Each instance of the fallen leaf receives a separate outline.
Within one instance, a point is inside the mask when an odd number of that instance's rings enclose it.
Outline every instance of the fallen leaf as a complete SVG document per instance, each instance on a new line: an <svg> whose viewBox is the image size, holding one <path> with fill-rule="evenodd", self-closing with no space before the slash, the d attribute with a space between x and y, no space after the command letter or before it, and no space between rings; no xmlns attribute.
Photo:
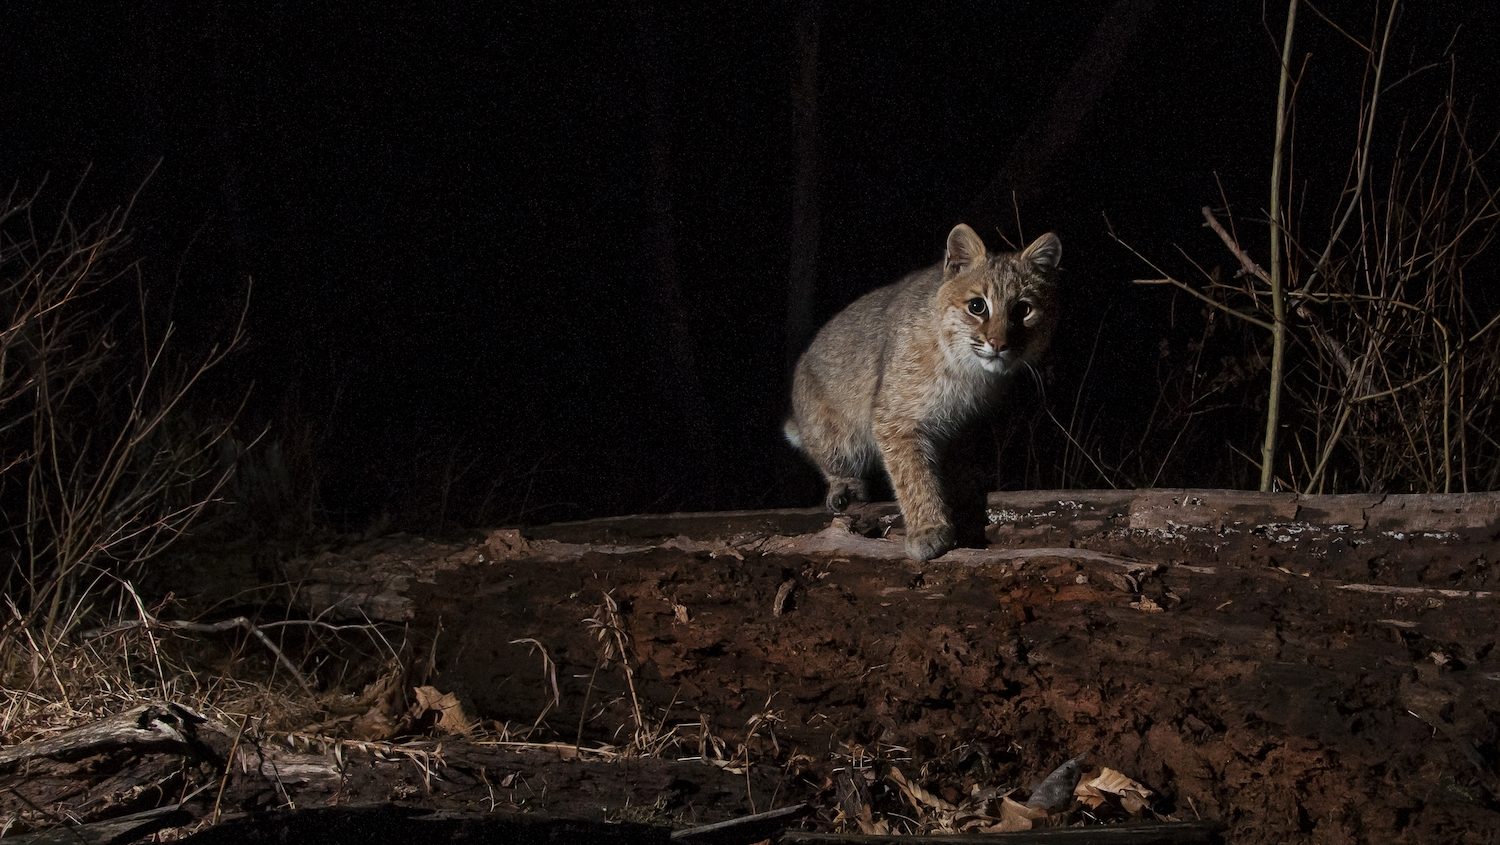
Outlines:
<svg viewBox="0 0 1500 845"><path fill-rule="evenodd" d="M888 777L916 808L920 809L924 807L942 813L955 813L958 809L955 805L928 791L920 785L908 781L898 768L892 766Z"/></svg>
<svg viewBox="0 0 1500 845"><path fill-rule="evenodd" d="M1049 817L1049 813L1039 808L1031 807L1016 801L1008 796L1001 798L1001 823L984 828L984 832L1004 832L1030 830L1035 826L1035 822Z"/></svg>
<svg viewBox="0 0 1500 845"><path fill-rule="evenodd" d="M474 722L467 715L462 705L453 693L444 693L431 686L418 686L413 689L415 700L410 711L414 719L419 719L429 712L437 714L434 727L445 733L467 736L473 732Z"/></svg>
<svg viewBox="0 0 1500 845"><path fill-rule="evenodd" d="M1137 815L1144 811L1149 804L1148 800L1153 791L1131 778L1115 770L1105 767L1099 775L1084 783L1080 784L1074 795L1092 807L1100 806L1084 796L1099 797L1102 804L1102 796L1107 795L1116 797L1120 802L1122 808L1132 815Z"/></svg>
<svg viewBox="0 0 1500 845"><path fill-rule="evenodd" d="M872 820L870 808L864 807L856 821L862 832L867 835L886 835L890 833L889 823L886 819Z"/></svg>

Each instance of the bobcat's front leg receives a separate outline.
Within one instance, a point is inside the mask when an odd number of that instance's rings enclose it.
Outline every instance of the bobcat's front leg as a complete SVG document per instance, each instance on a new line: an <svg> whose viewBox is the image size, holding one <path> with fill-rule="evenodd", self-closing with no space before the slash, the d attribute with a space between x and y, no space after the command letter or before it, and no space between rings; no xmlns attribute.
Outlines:
<svg viewBox="0 0 1500 845"><path fill-rule="evenodd" d="M877 421L874 433L905 521L907 531L905 549L910 558L920 561L930 560L953 548L955 544L955 532L936 472L935 449L925 441L920 432L908 423Z"/></svg>

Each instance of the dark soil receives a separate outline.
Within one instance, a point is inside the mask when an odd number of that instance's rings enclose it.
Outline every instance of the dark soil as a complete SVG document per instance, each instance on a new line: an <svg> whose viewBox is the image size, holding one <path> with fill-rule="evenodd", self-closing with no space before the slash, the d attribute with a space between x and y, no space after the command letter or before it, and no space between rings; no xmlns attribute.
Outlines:
<svg viewBox="0 0 1500 845"><path fill-rule="evenodd" d="M1022 798L1063 761L1087 753L1085 772L1113 768L1153 790L1146 810L1069 808L1057 818L1070 824L1216 821L1235 843L1500 842L1500 654L1496 650L1500 586L1500 496L1306 497L1195 491L991 495L985 548L960 549L922 566L903 559L892 505L867 506L849 519L809 510L634 517L496 531L484 537L440 542L405 536L355 543L293 564L277 573L297 585L292 616L383 622L390 640L406 642L406 674L391 684L383 719L328 720L271 756L226 725L213 726L218 757L237 744L242 761L227 778L208 763L190 771L174 760L126 780L214 798L231 819L261 810L380 804L464 814L522 813L684 828L807 801L814 809L792 825L807 830L929 831L957 826L944 805L993 806L1007 789ZM89 814L18 780L0 809L35 830L53 813ZM56 770L57 790L101 800L104 767L94 757ZM175 575L179 594L230 595L265 577L203 570L201 586ZM405 709L417 684L457 697L454 713ZM134 787L115 802L132 811L144 808ZM245 659L272 661L249 639ZM340 733L390 744L332 740Z"/></svg>
<svg viewBox="0 0 1500 845"><path fill-rule="evenodd" d="M414 593L415 630L436 633L436 686L460 693L480 717L529 726L539 713L555 737L614 744L628 740L637 722L619 660L603 662L597 632L585 624L608 594L618 603L644 731L689 737L674 754L690 757L701 732L749 748L757 770L780 766L783 777L746 788L756 807L807 799L834 815L836 774L844 768L895 765L952 800L978 786L1029 786L1073 754L1126 773L1156 791L1151 809L1161 817L1222 819L1233 842L1500 841L1500 655L1495 651L1500 590L1493 564L1500 556L1493 500L1261 497L1201 492L1040 495L991 500L990 550L961 550L924 566L897 559L899 544L831 532L786 542L787 525L822 518L804 513L605 521L495 536L471 565L441 573ZM539 656L519 639L540 641L554 662L561 695L555 707ZM877 534L890 508L871 508L855 528ZM876 812L913 809L876 791ZM704 810L689 801L667 804L690 814Z"/></svg>

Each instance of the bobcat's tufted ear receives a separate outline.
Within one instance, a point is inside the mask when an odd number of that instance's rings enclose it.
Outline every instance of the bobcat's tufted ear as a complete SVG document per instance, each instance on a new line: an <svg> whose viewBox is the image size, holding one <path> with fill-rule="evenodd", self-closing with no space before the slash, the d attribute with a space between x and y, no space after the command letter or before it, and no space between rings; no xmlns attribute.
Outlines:
<svg viewBox="0 0 1500 845"><path fill-rule="evenodd" d="M984 260L986 256L986 249L982 241L972 228L965 224L959 224L948 235L943 268L943 278L950 278Z"/></svg>
<svg viewBox="0 0 1500 845"><path fill-rule="evenodd" d="M1049 232L1039 237L1034 241L1020 254L1020 258L1046 271L1052 271L1056 269L1060 261L1061 249L1060 240L1056 234Z"/></svg>

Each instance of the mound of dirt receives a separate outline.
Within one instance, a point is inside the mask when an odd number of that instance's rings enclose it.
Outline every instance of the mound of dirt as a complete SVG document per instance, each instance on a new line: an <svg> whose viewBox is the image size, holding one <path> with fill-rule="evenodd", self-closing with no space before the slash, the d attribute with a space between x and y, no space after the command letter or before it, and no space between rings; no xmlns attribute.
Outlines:
<svg viewBox="0 0 1500 845"><path fill-rule="evenodd" d="M166 759L157 775L110 782L163 783L231 816L271 809L379 804L450 814L521 813L634 823L642 836L806 803L810 812L785 816L791 842L831 833L977 832L1125 823L1120 841L1205 842L1222 833L1232 843L1489 842L1500 840L1500 654L1495 650L1500 593L1500 495L1308 497L1199 491L992 494L985 543L920 565L903 559L897 511L887 503L834 519L812 510L642 516L513 529L443 543L405 535L358 543L295 562L282 573L298 586L291 614L323 624L375 622L407 645L407 669L348 701L347 714L305 735L281 735L205 723L205 740L152 751L193 757L193 770ZM89 819L87 811L16 784L0 811L37 829L37 808ZM45 770L74 795L98 795L103 766L95 756ZM41 752L3 748L12 776ZM242 587L213 572L202 589L223 596ZM477 831L464 815L420 819ZM110 806L142 811L139 789Z"/></svg>
<svg viewBox="0 0 1500 845"><path fill-rule="evenodd" d="M814 512L718 514L608 520L493 534L464 565L425 578L411 589L413 629L435 634L436 686L458 692L479 717L529 726L539 715L557 737L620 745L635 739L673 744L674 754L721 765L781 766L787 776L751 802L761 808L792 797L824 807L823 824L840 815L839 777L853 771L874 787L871 814L922 815L887 777L894 768L953 806L983 790L1027 789L1074 754L1131 776L1153 791L1144 818L1221 820L1234 842L1494 841L1500 833L1500 656L1497 652L1497 497L1304 497L1197 491L993 495L987 549L961 549L923 566L902 560L888 505L830 525Z"/></svg>

